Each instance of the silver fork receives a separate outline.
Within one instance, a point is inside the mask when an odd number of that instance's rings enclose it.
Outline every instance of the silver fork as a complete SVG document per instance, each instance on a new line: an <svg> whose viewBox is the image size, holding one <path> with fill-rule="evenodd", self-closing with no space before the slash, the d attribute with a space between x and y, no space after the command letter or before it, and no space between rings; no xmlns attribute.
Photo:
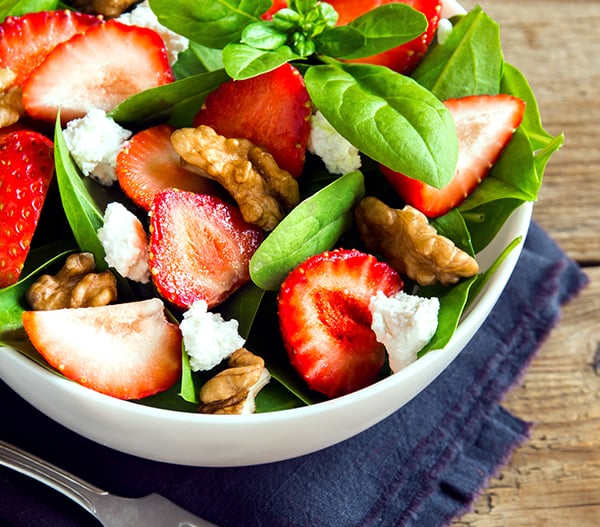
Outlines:
<svg viewBox="0 0 600 527"><path fill-rule="evenodd" d="M162 496L154 493L141 498L126 498L110 494L51 464L10 444L0 440L0 464L40 481L70 498L98 519L104 527L216 527L215 525L190 513Z"/></svg>

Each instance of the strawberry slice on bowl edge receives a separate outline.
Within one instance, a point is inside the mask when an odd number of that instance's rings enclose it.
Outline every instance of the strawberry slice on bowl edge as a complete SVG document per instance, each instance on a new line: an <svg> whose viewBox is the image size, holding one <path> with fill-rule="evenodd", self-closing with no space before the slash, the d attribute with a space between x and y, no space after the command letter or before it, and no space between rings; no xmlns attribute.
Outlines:
<svg viewBox="0 0 600 527"><path fill-rule="evenodd" d="M96 391L121 399L140 399L168 389L179 379L181 371L181 351L182 337L178 326L166 320L163 303L158 299L154 299L106 306L34 311L25 311L22 316L24 328L31 342L48 363L68 378Z"/></svg>
<svg viewBox="0 0 600 527"><path fill-rule="evenodd" d="M181 308L188 308L197 300L204 300L210 308L222 302L232 293L250 280L249 263L252 256L264 238L264 231L244 221L238 208L216 196L196 193L175 189L167 189L156 194L150 210L150 231L149 264L153 282L160 295L169 302Z"/></svg>
<svg viewBox="0 0 600 527"><path fill-rule="evenodd" d="M228 81L209 94L193 121L194 126L206 125L211 127L219 134L229 138L244 138L259 146L266 148L280 167L296 177L301 174L304 164L310 127L311 103L302 75L293 65L287 63L271 71L248 79Z"/></svg>
<svg viewBox="0 0 600 527"><path fill-rule="evenodd" d="M418 180L392 170L384 166L380 167L384 175L400 197L407 203L431 218L442 216L459 205L472 193L488 174L491 168L496 162L521 122L525 111L525 104L522 100L507 94L497 95L478 95L446 100L444 103L452 115L456 125L459 148L458 160L453 179L445 186L439 189Z"/></svg>
<svg viewBox="0 0 600 527"><path fill-rule="evenodd" d="M281 286L278 296L278 310L280 330L284 345L292 365L310 388L331 398L343 395L365 387L376 381L386 358L385 348L377 339L371 327L372 315L369 309L369 301L379 290L389 296L403 290L403 279L387 264L378 260L375 256L353 249L337 249L312 256L289 273Z"/></svg>
<svg viewBox="0 0 600 527"><path fill-rule="evenodd" d="M174 149L170 140L171 135L175 128L166 124L162 124L138 132L122 146L117 155L116 164L116 172L120 187L127 196L137 205L148 211L157 193L168 188L176 188L197 193L214 194L224 193L222 189L216 183L209 179L187 170L182 166L180 157Z"/></svg>
<svg viewBox="0 0 600 527"><path fill-rule="evenodd" d="M113 19L76 35L56 46L33 72L23 87L23 104L26 111L32 118L53 122L60 108L62 122L82 117L93 107L108 112L129 97L142 91L172 82L174 75L170 66L164 42L156 32L148 28L126 25Z"/></svg>
<svg viewBox="0 0 600 527"><path fill-rule="evenodd" d="M49 187L54 175L54 157L52 141L38 132L26 130L20 130L0 136L0 222L0 288L6 287L18 281L30 248L31 241L36 230Z"/></svg>

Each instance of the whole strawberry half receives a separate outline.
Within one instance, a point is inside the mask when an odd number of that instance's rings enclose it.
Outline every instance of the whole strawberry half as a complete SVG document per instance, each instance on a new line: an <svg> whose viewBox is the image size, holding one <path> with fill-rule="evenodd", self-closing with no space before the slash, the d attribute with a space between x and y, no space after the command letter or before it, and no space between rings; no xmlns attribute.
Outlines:
<svg viewBox="0 0 600 527"><path fill-rule="evenodd" d="M386 178L405 202L432 218L440 216L461 204L477 187L481 181L485 178L521 123L525 110L525 104L522 100L506 94L498 95L478 95L446 100L444 103L452 115L455 122L458 139L458 159L454 177L447 185L440 189L381 166Z"/></svg>
<svg viewBox="0 0 600 527"><path fill-rule="evenodd" d="M404 3L424 14L428 22L428 26L425 32L415 39L397 47L376 55L362 59L357 59L352 62L362 62L386 66L399 73L408 74L415 68L427 51L435 35L439 23L442 5L442 0L330 0L329 2L339 14L338 25L345 25L374 8L390 3Z"/></svg>
<svg viewBox="0 0 600 527"><path fill-rule="evenodd" d="M71 38L55 47L31 75L23 88L23 104L30 117L46 120L54 120L60 108L62 121L81 117L94 107L108 112L130 96L145 90L172 82L175 78L169 64L164 43L160 36L151 29L123 24L115 20L109 20Z"/></svg>
<svg viewBox="0 0 600 527"><path fill-rule="evenodd" d="M196 300L203 299L210 308L220 303L242 285L249 281L249 261L264 237L263 231L245 222L237 208L215 196L173 189L168 189L157 194L150 210L150 252L149 261L152 278L156 288L163 298L180 307L187 308Z"/></svg>
<svg viewBox="0 0 600 527"><path fill-rule="evenodd" d="M146 210L150 210L155 194L170 187L194 192L214 194L219 192L219 187L212 181L187 170L182 166L180 157L174 149L170 140L170 136L174 130L172 126L161 124L137 133L123 145L117 156L116 163L116 172L121 189L135 204Z"/></svg>
<svg viewBox="0 0 600 527"><path fill-rule="evenodd" d="M63 375L85 386L102 393L122 399L139 399L166 390L176 382L181 373L181 335L178 325L166 321L163 303L157 298L138 302L95 307L34 311L25 311L22 316L24 328L32 344L47 361Z"/></svg>
<svg viewBox="0 0 600 527"><path fill-rule="evenodd" d="M376 379L384 363L386 354L384 346L378 342L371 328L372 316L369 307L370 300L379 290L390 296L403 289L403 280L390 266L371 255L352 249L338 249L311 257L291 272L283 282L278 297L279 324L283 341L292 365L305 380L310 388L331 397L343 395L372 384Z"/></svg>
<svg viewBox="0 0 600 527"><path fill-rule="evenodd" d="M0 26L0 68L10 68L16 75L15 84L22 86L31 74L44 60L49 53L59 44L69 39L74 35L83 32L91 27L102 23L102 18L69 10L56 10L31 13L20 16L8 16Z"/></svg>
<svg viewBox="0 0 600 527"><path fill-rule="evenodd" d="M18 280L30 248L31 241L35 232L50 183L54 174L53 142L39 132L20 130L0 136L0 227L1 231L0 242L0 288L10 286Z"/></svg>
<svg viewBox="0 0 600 527"><path fill-rule="evenodd" d="M295 177L299 176L303 169L310 126L309 121L311 110L310 100L302 76L296 68L289 64L284 64L276 69L249 79L231 81L224 83L208 96L194 119L194 126L205 125L210 126L218 133L228 138L245 138L269 151L280 167L287 171Z"/></svg>

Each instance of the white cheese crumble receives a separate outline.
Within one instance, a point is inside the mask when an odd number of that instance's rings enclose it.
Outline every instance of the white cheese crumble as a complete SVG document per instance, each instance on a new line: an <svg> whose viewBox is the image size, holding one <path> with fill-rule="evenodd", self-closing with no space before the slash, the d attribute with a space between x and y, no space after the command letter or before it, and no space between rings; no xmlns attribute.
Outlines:
<svg viewBox="0 0 600 527"><path fill-rule="evenodd" d="M180 52L185 51L189 44L189 40L167 28L160 23L150 6L148 0L146 0L136 6L132 11L121 14L117 19L120 22L129 25L144 27L154 30L162 38L166 48L169 62L172 66L176 61Z"/></svg>
<svg viewBox="0 0 600 527"><path fill-rule="evenodd" d="M238 321L234 319L225 321L220 314L209 312L205 301L197 299L184 314L180 325L185 349L190 358L190 366L193 371L204 371L209 370L216 366L238 349L244 346L245 340L238 334Z"/></svg>
<svg viewBox="0 0 600 527"><path fill-rule="evenodd" d="M146 234L140 220L122 204L118 202L112 202L107 205L104 216L104 224L98 231L98 236L106 253L105 258L107 264L117 270L122 276L141 283L148 283L150 277L148 261L148 243Z"/></svg>
<svg viewBox="0 0 600 527"><path fill-rule="evenodd" d="M451 33L453 29L452 23L447 18L443 18L439 21L436 36L438 42L441 46L446 42Z"/></svg>
<svg viewBox="0 0 600 527"><path fill-rule="evenodd" d="M120 126L101 109L91 109L84 117L72 120L68 123L63 133L66 144L75 162L85 176L89 176L106 186L111 186L117 179L115 167L117 154L123 142L127 140L132 134L130 131Z"/></svg>
<svg viewBox="0 0 600 527"><path fill-rule="evenodd" d="M270 373L267 368L264 367L258 380L249 390L248 395L245 400L242 406L241 413L243 415L251 414L255 412L256 406L256 397L263 387L267 385L270 381L271 377Z"/></svg>
<svg viewBox="0 0 600 527"><path fill-rule="evenodd" d="M342 175L359 169L361 165L361 161L358 149L341 136L318 110L311 117L311 129L307 144L308 149L311 153L320 157L323 161L327 170L332 174L338 174Z"/></svg>
<svg viewBox="0 0 600 527"><path fill-rule="evenodd" d="M439 299L420 297L402 292L389 297L380 291L370 299L370 310L372 314L372 328L376 335L377 340L385 346L389 356L389 364L393 372L397 372L416 360L417 354L432 338L437 328L439 307Z"/></svg>

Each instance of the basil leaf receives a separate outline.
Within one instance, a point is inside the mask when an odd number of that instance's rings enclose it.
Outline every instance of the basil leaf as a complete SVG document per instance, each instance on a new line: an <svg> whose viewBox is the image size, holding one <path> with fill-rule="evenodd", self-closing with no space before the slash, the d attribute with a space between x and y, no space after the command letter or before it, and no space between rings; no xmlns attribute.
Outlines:
<svg viewBox="0 0 600 527"><path fill-rule="evenodd" d="M262 243L254 254L250 262L250 275L255 284L266 290L276 290L289 272L308 257L332 248L339 238L350 226L352 219L352 209L364 194L364 178L360 172L351 172L339 178L297 205L277 226Z"/></svg>
<svg viewBox="0 0 600 527"><path fill-rule="evenodd" d="M273 70L289 61L299 58L288 46L282 46L273 50L269 51L259 49L243 44L228 44L223 51L223 58L227 74L235 80L243 80Z"/></svg>
<svg viewBox="0 0 600 527"><path fill-rule="evenodd" d="M287 34L279 31L271 24L264 22L258 22L247 25L242 32L241 43L248 45L248 46L264 50L273 50L285 44L287 40Z"/></svg>
<svg viewBox="0 0 600 527"><path fill-rule="evenodd" d="M310 67L305 74L305 83L312 101L337 131L362 152L376 161L394 170L439 188L447 184L453 177L458 155L458 143L453 119L446 107L433 94L410 78L396 73L384 67L365 64L329 64Z"/></svg>
<svg viewBox="0 0 600 527"><path fill-rule="evenodd" d="M105 254L103 246L98 238L97 231L103 224L103 215L88 192L66 145L60 123L60 115L56 122L54 139L56 174L62 205L73 234L81 251L93 253L95 260L96 268L99 272L108 268L104 258Z"/></svg>
<svg viewBox="0 0 600 527"><path fill-rule="evenodd" d="M412 77L423 86L429 89L442 100L470 95L499 93L503 62L500 40L500 31L497 23L488 16L480 7L476 7L469 13L461 18L455 26L444 44L435 44L414 71Z"/></svg>
<svg viewBox="0 0 600 527"><path fill-rule="evenodd" d="M407 4L401 3L392 3L383 5L371 10L352 21L347 25L364 36L362 48L341 58L352 59L368 57L391 49L414 39L427 30L428 22L424 15Z"/></svg>
<svg viewBox="0 0 600 527"><path fill-rule="evenodd" d="M56 0L0 0L0 20L4 20L5 16L20 16L25 14L34 12L55 10L60 7L60 2Z"/></svg>
<svg viewBox="0 0 600 527"><path fill-rule="evenodd" d="M243 30L249 23L260 21L260 15L268 10L271 5L271 0L196 0L192 2L188 0L150 0L150 5L158 20L162 25L191 40L210 48L223 49L226 44L239 40Z"/></svg>
<svg viewBox="0 0 600 527"><path fill-rule="evenodd" d="M334 27L323 32L313 39L316 53L333 57L346 58L359 51L365 44L365 37L359 30L347 25Z"/></svg>
<svg viewBox="0 0 600 527"><path fill-rule="evenodd" d="M122 124L134 123L138 126L143 126L153 122L167 120L177 126L189 126L207 95L217 87L228 79L224 70L217 70L189 77L161 86L144 91L128 98L110 112L110 116L116 121Z"/></svg>

